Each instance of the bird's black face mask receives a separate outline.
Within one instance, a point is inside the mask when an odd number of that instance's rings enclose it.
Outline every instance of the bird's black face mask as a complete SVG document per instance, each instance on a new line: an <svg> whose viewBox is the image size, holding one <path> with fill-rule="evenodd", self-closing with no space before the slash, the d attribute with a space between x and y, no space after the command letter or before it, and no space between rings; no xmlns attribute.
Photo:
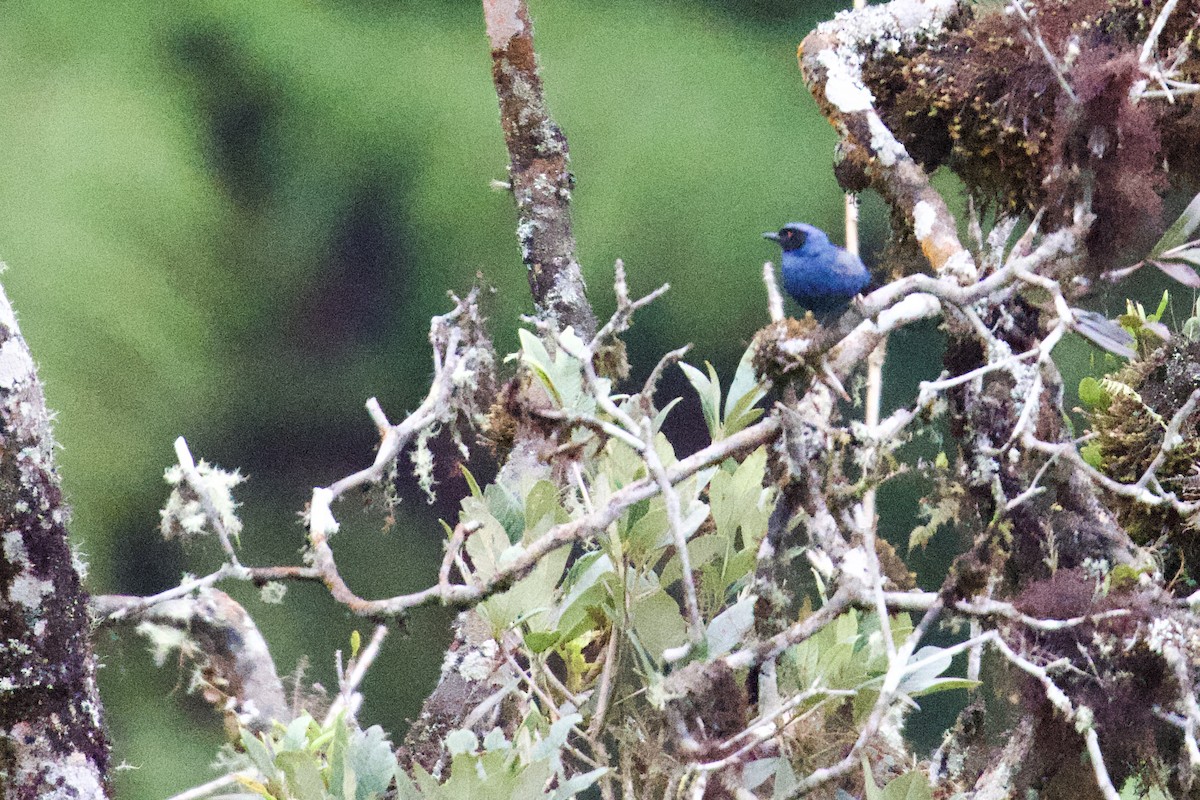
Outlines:
<svg viewBox="0 0 1200 800"><path fill-rule="evenodd" d="M806 242L807 236L804 231L785 227L776 233L772 232L764 233L763 238L778 242L784 251L796 250L802 248Z"/></svg>

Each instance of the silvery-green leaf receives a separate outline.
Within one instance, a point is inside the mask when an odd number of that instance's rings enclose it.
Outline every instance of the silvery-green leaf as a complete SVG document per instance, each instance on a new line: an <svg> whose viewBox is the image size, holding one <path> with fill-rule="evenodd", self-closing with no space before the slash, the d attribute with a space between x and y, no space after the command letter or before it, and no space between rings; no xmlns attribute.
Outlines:
<svg viewBox="0 0 1200 800"><path fill-rule="evenodd" d="M546 735L534 748L530 756L531 761L538 761L548 758L559 750L566 742L572 728L582 720L582 716L577 713L564 716L552 724Z"/></svg>
<svg viewBox="0 0 1200 800"><path fill-rule="evenodd" d="M721 656L731 651L737 644L741 642L754 623L754 609L756 597L748 596L721 612L709 625L706 632L709 658L713 658Z"/></svg>
<svg viewBox="0 0 1200 800"><path fill-rule="evenodd" d="M631 613L633 627L641 643L651 657L661 663L663 651L683 644L687 639L687 626L676 600L659 588L648 595L634 600Z"/></svg>
<svg viewBox="0 0 1200 800"><path fill-rule="evenodd" d="M455 756L463 754L472 753L477 749L478 743L476 735L470 730L459 729L450 732L445 738L445 745L452 756Z"/></svg>
<svg viewBox="0 0 1200 800"><path fill-rule="evenodd" d="M951 667L952 656L948 654L940 655L945 649L932 646L926 646L919 649L910 659L910 664L928 660L928 663L913 671L906 673L899 684L898 691L904 694L912 694L924 691L944 672Z"/></svg>
<svg viewBox="0 0 1200 800"><path fill-rule="evenodd" d="M715 371L711 365L706 363L708 370L707 376L698 369L684 362L680 362L679 366L699 396L704 417L711 437L714 441L720 438L720 399L721 393L719 383Z"/></svg>
<svg viewBox="0 0 1200 800"><path fill-rule="evenodd" d="M756 759L748 763L743 767L742 776L742 787L748 791L752 791L776 773L780 759L776 757Z"/></svg>
<svg viewBox="0 0 1200 800"><path fill-rule="evenodd" d="M353 800L370 800L383 794L386 790L397 767L397 760L392 746L381 727L374 725L364 731L358 731L351 738L350 745L346 753L347 768L351 768L358 781Z"/></svg>
<svg viewBox="0 0 1200 800"><path fill-rule="evenodd" d="M553 795L551 800L569 800L592 785L601 777L608 772L608 768L602 767L573 777L561 783Z"/></svg>
<svg viewBox="0 0 1200 800"><path fill-rule="evenodd" d="M1190 203L1154 246L1148 256L1148 260L1154 259L1166 251L1179 247L1188 242L1193 233L1200 225L1200 193Z"/></svg>
<svg viewBox="0 0 1200 800"><path fill-rule="evenodd" d="M1150 262L1162 272L1178 282L1190 288L1200 288L1200 277L1193 266L1188 263L1181 263L1174 261L1156 260Z"/></svg>
<svg viewBox="0 0 1200 800"><path fill-rule="evenodd" d="M277 754L276 763L284 776L289 800L326 800L325 786L315 754L302 751L287 751Z"/></svg>
<svg viewBox="0 0 1200 800"><path fill-rule="evenodd" d="M500 727L494 727L485 737L483 743L484 750L493 751L507 749L511 746Z"/></svg>

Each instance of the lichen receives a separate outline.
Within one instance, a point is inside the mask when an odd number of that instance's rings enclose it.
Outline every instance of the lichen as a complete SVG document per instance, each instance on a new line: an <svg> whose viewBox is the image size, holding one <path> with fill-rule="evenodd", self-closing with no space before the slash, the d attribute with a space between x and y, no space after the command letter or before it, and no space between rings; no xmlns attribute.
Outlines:
<svg viewBox="0 0 1200 800"><path fill-rule="evenodd" d="M525 29L525 23L519 14L520 4L514 0L490 0L483 4L487 32L493 50L501 50L507 47L512 38L523 33Z"/></svg>

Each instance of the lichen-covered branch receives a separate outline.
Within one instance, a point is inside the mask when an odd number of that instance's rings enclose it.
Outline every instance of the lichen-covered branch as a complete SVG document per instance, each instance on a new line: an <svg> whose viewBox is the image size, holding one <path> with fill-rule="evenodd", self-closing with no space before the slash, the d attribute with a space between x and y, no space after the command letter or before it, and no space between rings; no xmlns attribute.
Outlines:
<svg viewBox="0 0 1200 800"><path fill-rule="evenodd" d="M1167 670L1163 647L1150 633L1147 604L1166 614L1171 600L1156 569L1106 504L1107 495L1118 498L1123 521L1152 519L1153 535L1139 535L1138 543L1166 541L1183 560L1193 551L1166 531L1171 522L1195 519L1190 484L1178 467L1166 469L1194 415L1194 383L1184 383L1146 402L1135 389L1121 394L1125 404L1106 427L1126 429L1100 442L1105 472L1086 462L1063 426L1062 383L1050 355L1064 334L1083 325L1066 300L1068 278L1094 272L1086 250L1132 218L1114 221L1115 193L1141 191L1147 184L1115 179L1148 151L1134 144L1154 125L1168 126L1174 112L1124 108L1139 101L1127 78L1139 70L1154 79L1147 55L1165 35L1174 77L1189 69L1185 22L1167 32L1174 3L1150 13L1117 3L1071 11L1068 6L1028 2L1006 18L981 11L977 20L956 3L895 1L825 23L801 45L801 65L810 88L841 136L839 177L852 188L875 187L890 204L901 236L915 239L934 270L935 280L913 275L875 293L864 306L895 292L926 291L940 298L951 339L943 379L923 385L918 402L880 424L892 438L943 392L951 401L952 429L961 453L954 478L969 489L979 532L973 548L959 557L942 591L956 609L987 606L993 595L1016 597L1024 617L1076 618L1090 606L1082 592L1095 565L1120 565L1149 575L1136 592L1104 601L1122 614L1099 626L1097 643L1110 636L1130 644L1120 658L1094 648L1081 655L1069 639L1048 633L994 642L1009 661L1040 681L1052 704L1074 727L1039 713L1023 730L1034 742L1057 742L1067 760L1086 754L1101 794L1113 798L1134 761L1153 749L1131 753L1126 729L1154 730L1157 721L1116 720L1095 687L1073 677L1071 670L1079 659L1111 698L1132 668L1170 698L1190 736L1195 704L1180 701L1193 691L1190 673ZM1038 176L1021 198L1037 203L1023 209L1013 193L1008 205L1036 217L1024 235L1009 245L1016 218L998 219L986 243L979 232L974 256L958 239L957 227L922 170L935 162L962 168L971 190L986 198L1018 189L1010 182ZM993 751L963 728L954 742L959 757L978 763L974 773L955 776L988 798L1055 775L1060 764ZM1045 143L1020 130L1019 111L1057 91L1062 139ZM976 183L995 159L1006 160L1000 188ZM1072 14L1105 16L1109 23L1069 27ZM1080 37L1111 37L1091 52L1079 56ZM1091 151L1072 143L1076 125L1087 125ZM1137 386L1152 366L1123 372L1121 380ZM1063 664L1064 674L1051 681L1039 658ZM1149 404L1158 422L1135 430ZM1162 469L1174 476L1173 491L1157 479ZM1137 152L1119 153L1103 144L1116 141ZM912 103L913 94L930 94L931 105ZM1144 46L1135 38L1154 19ZM1121 51L1142 52L1139 66ZM1171 643L1190 635L1172 627ZM1182 14L1194 26L1196 8ZM1029 71L1013 73L1022 58ZM930 155L945 144L950 155ZM954 103L961 91L977 94Z"/></svg>
<svg viewBox="0 0 1200 800"><path fill-rule="evenodd" d="M90 641L90 620L78 562L67 541L68 512L55 468L51 418L33 360L6 295L0 290L0 595L0 795L9 800L35 800L39 798L105 798L108 749L95 679L96 664Z"/></svg>
<svg viewBox="0 0 1200 800"><path fill-rule="evenodd" d="M596 320L587 299L581 267L576 258L569 206L574 182L570 169L567 139L546 106L533 41L532 23L524 0L484 0L483 7L493 61L493 78L500 106L501 123L510 159L509 178L518 213L517 234L534 301L540 315L562 330L571 326L582 339L589 340L596 331Z"/></svg>
<svg viewBox="0 0 1200 800"><path fill-rule="evenodd" d="M137 631L150 640L160 660L170 650L179 650L182 657L197 665L200 694L215 708L227 716L229 730L235 730L240 726L256 732L269 731L275 722L286 723L293 717L267 643L254 621L242 606L224 592L206 587L182 597L146 604L143 598L103 594L92 599L93 611L109 620L125 619L137 622Z"/></svg>

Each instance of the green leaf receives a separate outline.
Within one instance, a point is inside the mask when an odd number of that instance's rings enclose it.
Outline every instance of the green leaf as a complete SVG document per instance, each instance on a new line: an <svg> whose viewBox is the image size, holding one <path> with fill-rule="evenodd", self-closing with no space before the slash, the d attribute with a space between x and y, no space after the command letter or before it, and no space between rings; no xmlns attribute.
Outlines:
<svg viewBox="0 0 1200 800"><path fill-rule="evenodd" d="M572 567L567 594L559 605L560 611L555 626L561 644L569 642L596 626L594 611L608 604L618 578L608 555L597 553L582 558Z"/></svg>
<svg viewBox="0 0 1200 800"><path fill-rule="evenodd" d="M1080 382L1078 391L1081 402L1090 409L1103 410L1107 408L1111 402L1111 396L1097 379L1091 376L1083 378Z"/></svg>
<svg viewBox="0 0 1200 800"><path fill-rule="evenodd" d="M479 498L483 496L479 485L476 479L466 465L460 463L459 467L468 485L472 497Z"/></svg>
<svg viewBox="0 0 1200 800"><path fill-rule="evenodd" d="M550 394L552 398L559 407L563 406L562 397L550 373L551 358L545 346L538 337L526 329L518 329L518 335L521 347L521 359L533 372Z"/></svg>
<svg viewBox="0 0 1200 800"><path fill-rule="evenodd" d="M731 541L740 528L746 544L755 543L765 532L770 513L769 503L764 503L763 484L766 462L766 448L760 447L746 457L731 475L723 470L717 472L710 481L709 495L713 519L717 532Z"/></svg>
<svg viewBox="0 0 1200 800"><path fill-rule="evenodd" d="M861 757L861 762L864 774L864 784L866 800L884 800L883 791L875 782L868 760L865 755Z"/></svg>
<svg viewBox="0 0 1200 800"><path fill-rule="evenodd" d="M561 783L553 795L551 800L569 800L595 783L608 772L610 768L602 767L573 777Z"/></svg>
<svg viewBox="0 0 1200 800"><path fill-rule="evenodd" d="M721 438L720 412L721 391L715 370L707 361L708 374L707 376L698 369L684 362L680 362L679 366L699 396L704 417L712 440L715 441Z"/></svg>
<svg viewBox="0 0 1200 800"><path fill-rule="evenodd" d="M530 761L539 761L549 758L554 755L564 746L573 727L582 721L582 716L577 713L565 715L551 725L543 739L536 744L530 754Z"/></svg>
<svg viewBox="0 0 1200 800"><path fill-rule="evenodd" d="M566 410L589 413L595 410L595 398L584 387L580 363L559 347L552 358L544 343L530 331L522 329L518 331L521 345L521 360L534 374L550 394L556 405ZM581 349L584 345L583 341L569 328L560 334L565 342L573 342ZM601 379L598 389L606 395L610 384L607 379Z"/></svg>
<svg viewBox="0 0 1200 800"><path fill-rule="evenodd" d="M275 766L275 758L269 745L244 727L241 731L241 742L244 750L257 770L269 781L279 780L279 774Z"/></svg>
<svg viewBox="0 0 1200 800"><path fill-rule="evenodd" d="M1169 292L1165 289L1158 306L1154 314L1147 317L1147 321L1152 322L1157 322L1161 321L1163 315L1166 311L1169 304ZM1191 278L1196 281L1193 288L1200 287L1200 278L1193 273Z"/></svg>
<svg viewBox="0 0 1200 800"><path fill-rule="evenodd" d="M932 791L926 776L921 770L912 770L890 781L879 796L883 800L932 800ZM870 790L867 797L871 796Z"/></svg>
<svg viewBox="0 0 1200 800"><path fill-rule="evenodd" d="M555 484L547 480L539 480L530 488L525 501L525 521L526 531L533 530L547 515L552 517L551 524L557 520L563 510L559 501L559 491Z"/></svg>
<svg viewBox="0 0 1200 800"><path fill-rule="evenodd" d="M491 483L484 491L484 496L492 516L504 527L509 543L515 543L522 540L525 530L525 514L523 498L499 483Z"/></svg>
<svg viewBox="0 0 1200 800"><path fill-rule="evenodd" d="M552 551L540 560L529 574L515 583L511 588L490 598L480 606L481 613L497 631L505 631L518 621L529 622L533 629L544 629L548 623L546 611L551 608L555 590L561 579L571 549L564 546ZM538 617L545 621L538 625Z"/></svg>
<svg viewBox="0 0 1200 800"><path fill-rule="evenodd" d="M559 642L561 634L557 631L530 631L525 634L524 639L525 646L534 654L539 654L549 649Z"/></svg>
<svg viewBox="0 0 1200 800"><path fill-rule="evenodd" d="M507 533L498 521L489 514L486 518L473 517L483 525L466 539L465 548L477 577L482 580L488 580L497 571L497 563L501 555L510 545Z"/></svg>
<svg viewBox="0 0 1200 800"><path fill-rule="evenodd" d="M1190 341L1194 342L1200 339L1200 297L1196 301L1193 305L1192 314L1183 324L1181 330L1182 334Z"/></svg>
<svg viewBox="0 0 1200 800"><path fill-rule="evenodd" d="M691 540L688 544L688 552L693 570L698 570L713 559L725 552L725 538L714 534L709 534ZM664 588L668 588L682 577L682 569L679 557L676 553L670 559L660 574L660 583Z"/></svg>
<svg viewBox="0 0 1200 800"><path fill-rule="evenodd" d="M677 602L660 588L645 596L634 600L632 604L632 624L642 645L657 662L661 663L663 651L683 644L687 639L687 626Z"/></svg>
<svg viewBox="0 0 1200 800"><path fill-rule="evenodd" d="M630 558L639 562L648 556L654 557L655 561L663 548L674 544L674 538L669 525L664 501L657 497L652 503L650 510L633 525L627 537L629 544ZM680 530L685 541L690 540L708 517L709 509L705 504L697 502L692 508L686 509L680 523Z"/></svg>
<svg viewBox="0 0 1200 800"><path fill-rule="evenodd" d="M478 740L476 736L472 731L464 729L458 729L452 731L445 736L444 743L449 753L453 756L472 753L478 748Z"/></svg>
<svg viewBox="0 0 1200 800"><path fill-rule="evenodd" d="M276 764L284 775L288 797L297 800L325 800L326 794L325 785L320 773L320 765L315 754L302 751L285 751L278 754L276 758Z"/></svg>
<svg viewBox="0 0 1200 800"><path fill-rule="evenodd" d="M1147 260L1154 259L1160 256L1165 252L1186 244L1195 230L1200 226L1200 193L1189 204L1178 218L1168 229L1151 250Z"/></svg>
<svg viewBox="0 0 1200 800"><path fill-rule="evenodd" d="M676 405L682 401L683 397L675 397L668 402L655 416L652 425L652 430L656 433L660 430L669 413Z"/></svg>
<svg viewBox="0 0 1200 800"><path fill-rule="evenodd" d="M623 537L627 543L627 550L635 560L646 555L650 551L669 543L671 539L664 500L659 496L650 501L650 508L629 527L627 534Z"/></svg>
<svg viewBox="0 0 1200 800"><path fill-rule="evenodd" d="M486 735L483 742L483 746L485 750L490 752L510 749L511 745L508 741L502 729L496 726Z"/></svg>
<svg viewBox="0 0 1200 800"><path fill-rule="evenodd" d="M394 774L396 789L399 800L422 800L423 795L416 785L403 768L398 767Z"/></svg>
<svg viewBox="0 0 1200 800"><path fill-rule="evenodd" d="M942 692L962 689L963 690L970 690L982 685L982 681L972 680L964 678L947 677L949 678L938 678L929 683L926 688L920 691L911 693L909 697L917 697Z"/></svg>
<svg viewBox="0 0 1200 800"><path fill-rule="evenodd" d="M761 417L763 409L753 408L766 394L768 385L757 380L753 367L754 349L753 345L744 352L729 389L725 405L725 417L721 436L727 437L743 429Z"/></svg>
<svg viewBox="0 0 1200 800"><path fill-rule="evenodd" d="M794 791L799 785L799 781L790 763L789 759L780 757L778 761L778 766L775 773L775 780L773 792L773 800L780 800L784 798L791 797Z"/></svg>
<svg viewBox="0 0 1200 800"><path fill-rule="evenodd" d="M490 781L485 791L475 796L481 800L525 800L532 798L539 800L546 797L544 788L553 773L552 764L548 761L538 761L530 764L518 773L514 774L507 784L501 786L499 791L494 791ZM452 800L460 800L457 796Z"/></svg>
<svg viewBox="0 0 1200 800"><path fill-rule="evenodd" d="M328 776L327 781L330 793L339 800L354 800L357 787L357 777L352 766L346 761L346 755L350 745L350 732L343 715L339 715L332 724L331 739L328 750Z"/></svg>
<svg viewBox="0 0 1200 800"><path fill-rule="evenodd" d="M742 641L754 625L754 608L756 600L755 596L748 596L718 614L707 627L706 636L709 658L720 657L729 652Z"/></svg>
<svg viewBox="0 0 1200 800"><path fill-rule="evenodd" d="M1144 787L1139 777L1134 776L1127 779L1121 789L1119 796L1120 800L1172 800L1171 796L1156 786Z"/></svg>
<svg viewBox="0 0 1200 800"><path fill-rule="evenodd" d="M929 688L940 675L951 667L952 656L944 653L945 649L934 646L924 646L915 652L910 659L910 663L914 662L923 661L928 658L934 658L931 662L914 671L909 672L903 676L898 687L899 692L910 695L922 692Z"/></svg>
<svg viewBox="0 0 1200 800"><path fill-rule="evenodd" d="M1084 462L1098 470L1103 470L1103 460L1102 451L1099 442L1091 441L1080 448L1080 455Z"/></svg>
<svg viewBox="0 0 1200 800"><path fill-rule="evenodd" d="M414 759L411 767L413 771L413 776L422 793L429 798L435 797L439 792L439 782Z"/></svg>
<svg viewBox="0 0 1200 800"><path fill-rule="evenodd" d="M278 749L282 751L302 750L306 749L309 726L315 723L312 717L305 713L288 724L285 731L285 735L278 742Z"/></svg>
<svg viewBox="0 0 1200 800"><path fill-rule="evenodd" d="M346 757L347 763L357 778L357 785L353 800L373 800L386 791L397 766L397 761L393 748L380 726L374 725L364 731L357 731L351 738Z"/></svg>

